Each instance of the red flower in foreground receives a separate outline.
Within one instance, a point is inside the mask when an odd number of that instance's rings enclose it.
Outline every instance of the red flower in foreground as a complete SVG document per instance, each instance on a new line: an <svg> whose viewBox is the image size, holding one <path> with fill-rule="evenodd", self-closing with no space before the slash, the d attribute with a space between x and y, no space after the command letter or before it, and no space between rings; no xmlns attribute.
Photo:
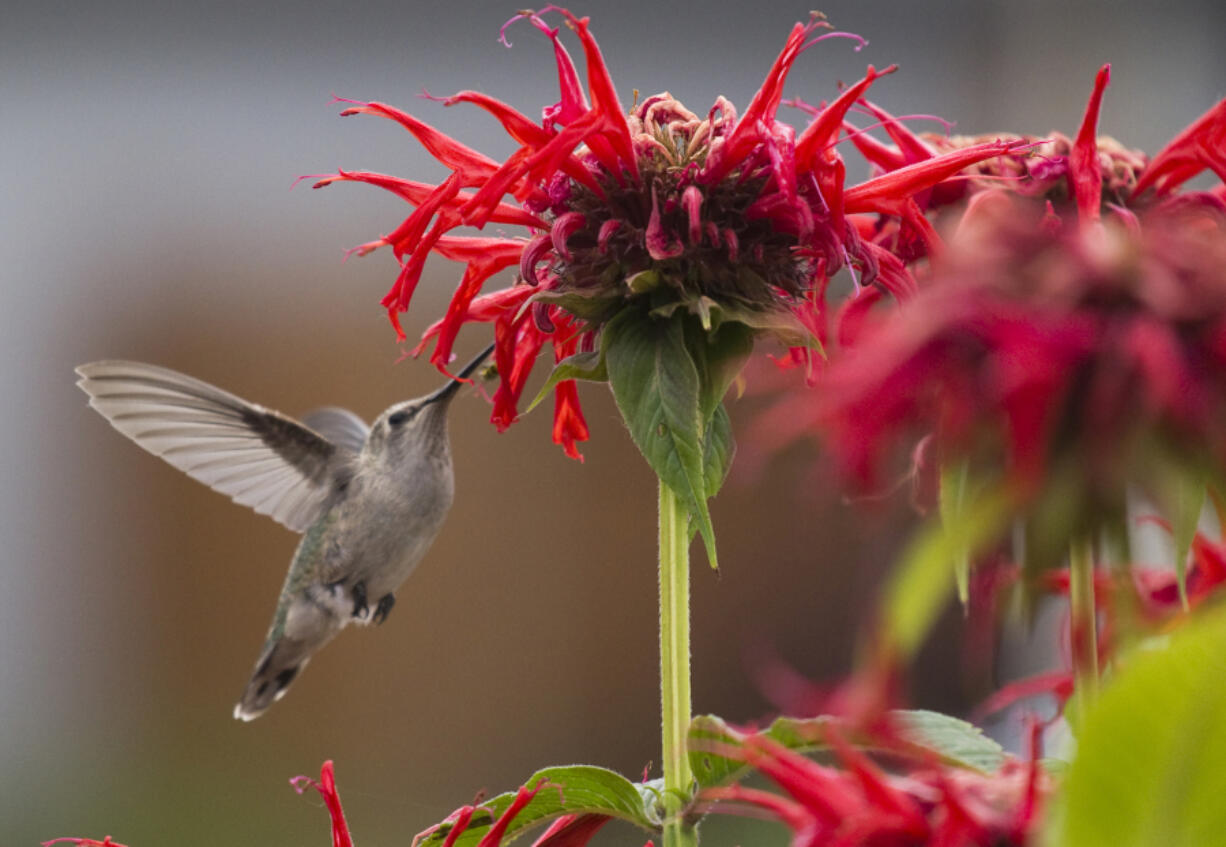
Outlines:
<svg viewBox="0 0 1226 847"><path fill-rule="evenodd" d="M874 326L829 371L820 397L788 400L771 421L794 433L825 424L844 463L862 480L870 480L884 455L901 447L900 436L933 434L920 458L930 470L965 459L979 483L1003 483L1025 512L1049 521L1036 540L1047 546L1039 561L1063 551L1070 534L1121 525L1126 484L1138 483L1161 501L1171 472L1200 474L1226 465L1226 292L1226 205L1217 192L1175 192L1199 167L1221 171L1226 151L1226 101L1206 114L1138 172L1124 206L1103 205L1105 159L1095 141L1095 125L1108 74L1104 68L1066 164L1071 198L1068 209L1002 189L974 197L945 255L933 258L930 281L922 293Z"/></svg>
<svg viewBox="0 0 1226 847"><path fill-rule="evenodd" d="M540 349L551 345L555 360L596 348L601 325L628 307L654 319L682 309L696 316L708 330L727 320L776 333L795 346L824 333L823 297L828 277L844 266L856 270L862 283L901 294L914 287L902 263L882 247L862 239L848 216L871 214L894 220L927 244L937 239L913 197L969 165L1011 149L1016 143L992 141L928 158L857 186L845 187L843 162L835 149L847 110L885 73L872 67L800 131L775 119L788 73L801 52L834 33L815 35L827 25L817 17L795 27L743 115L721 97L704 116L692 113L666 93L648 97L626 114L586 19L549 6L578 35L587 64L587 92L557 32L535 13L521 14L552 41L561 99L544 109L540 123L488 95L466 90L441 100L446 105L469 103L491 114L519 146L504 162L496 162L402 111L380 103L355 103L341 114L372 114L399 122L451 171L437 186L369 172L343 171L316 181L318 187L341 181L363 182L391 191L416 208L394 231L357 249L360 254L388 245L402 265L395 283L383 301L401 338L398 314L406 310L431 251L467 266L444 317L426 331L417 353L434 340L431 362L445 370L460 328L468 322L494 322L499 389L494 398L493 422L503 429L515 420L524 386ZM554 438L572 457L588 434L572 380L556 385ZM461 225L483 228L488 224L525 227L527 238L465 237L448 234ZM481 295L486 280L507 267L519 269L512 287Z"/></svg>
<svg viewBox="0 0 1226 847"><path fill-rule="evenodd" d="M1050 791L1050 783L1037 766L1038 734L1031 731L1031 761L1008 760L995 774L946 767L937 762L910 763L903 757L902 773L887 772L831 729L826 739L833 748L840 768L818 764L762 734L747 735L738 746L721 746L717 753L743 761L778 785L788 796L738 785L703 789L697 801L707 811L742 815L753 809L777 819L793 830L792 847L849 847L872 844L876 847L947 847L951 845L994 847L1023 844L1039 829L1042 798ZM896 749L890 738L882 736L882 750Z"/></svg>
<svg viewBox="0 0 1226 847"><path fill-rule="evenodd" d="M110 836L106 836L102 841L86 838L78 838L70 837L53 839L49 841L41 842L42 847L51 847L51 845L66 843L77 845L80 847L124 847L126 846L112 840Z"/></svg>

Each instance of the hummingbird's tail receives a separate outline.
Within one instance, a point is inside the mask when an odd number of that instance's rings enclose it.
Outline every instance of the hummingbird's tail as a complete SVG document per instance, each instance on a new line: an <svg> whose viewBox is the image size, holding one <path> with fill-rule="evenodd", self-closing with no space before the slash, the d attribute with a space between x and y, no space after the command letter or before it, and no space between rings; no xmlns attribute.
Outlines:
<svg viewBox="0 0 1226 847"><path fill-rule="evenodd" d="M304 642L286 637L282 637L270 644L261 657L255 671L234 710L234 718L249 721L258 717L285 694L292 683L306 665L317 644Z"/></svg>

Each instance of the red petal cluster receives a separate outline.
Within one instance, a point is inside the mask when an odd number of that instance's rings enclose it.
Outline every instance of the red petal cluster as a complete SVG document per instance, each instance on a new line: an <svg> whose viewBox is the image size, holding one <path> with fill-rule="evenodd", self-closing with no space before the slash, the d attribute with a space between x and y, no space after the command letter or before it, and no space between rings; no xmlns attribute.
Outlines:
<svg viewBox="0 0 1226 847"><path fill-rule="evenodd" d="M494 322L497 366L502 383L494 399L493 422L503 429L517 418L519 401L538 352L548 343L556 361L576 350L594 350L601 321L535 295L573 290L589 296L592 280L602 280L628 301L642 294L629 282L644 270L657 270L681 290L698 278L698 292L679 291L678 297L731 296L738 307L792 310L802 329L825 333L824 294L828 276L846 265L856 268L875 299L882 290L903 295L915 287L903 263L880 244L862 239L857 224L870 214L890 219L933 250L937 237L914 199L967 166L1015 148L1018 141L990 141L904 165L861 185L846 188L844 165L836 150L847 112L877 79L894 70L869 67L865 77L820 111L801 133L775 119L788 73L800 54L817 42L843 33L814 34L828 26L818 17L796 25L742 117L722 97L702 121L665 95L649 98L626 115L587 19L550 6L579 38L587 65L586 90L557 30L532 11L520 15L548 37L553 48L561 97L536 122L507 104L473 90L440 99L446 106L467 102L491 114L519 147L502 162L490 159L399 109L380 103L350 102L343 115L368 114L393 120L410 132L451 174L437 186L365 171L343 171L316 180L316 187L343 181L366 183L396 194L416 208L390 234L355 249L361 254L389 245L402 268L383 302L400 338L399 314L407 309L429 254L436 253L466 266L444 317L427 330L416 352L435 342L430 361L445 371L460 327L469 322ZM554 438L572 457L588 434L572 380L556 386ZM459 226L483 227L490 223L526 227L529 238L460 237L449 234ZM497 272L518 265L520 273L512 287L482 295L482 286ZM706 291L703 280L708 272L721 283Z"/></svg>
<svg viewBox="0 0 1226 847"><path fill-rule="evenodd" d="M607 815L589 813L565 815L558 818L534 841L532 847L583 847L611 818ZM514 819L542 789L557 787L543 779L533 787L521 786L510 804L482 836L476 847L499 847L510 825ZM472 819L480 806L468 805L456 810L443 821L417 834L412 842L415 847L424 839L441 831L445 832L443 847L452 847L472 823Z"/></svg>
<svg viewBox="0 0 1226 847"><path fill-rule="evenodd" d="M1000 190L1049 202L1062 220L1097 221L1104 206L1122 216L1174 197L1184 184L1207 169L1226 182L1226 98L1175 136L1152 160L1143 152L1127 148L1114 139L1097 134L1098 117L1110 78L1110 65L1104 65L1097 74L1082 123L1074 139L1055 131L1043 136L1004 134L989 137L1015 139L1025 144L1017 151L975 163L915 200L926 210L962 215L962 203L978 193ZM878 171L886 173L982 142L982 138L913 133L904 123L876 105L863 100L862 107L879 122L893 143L885 144L848 123L849 138ZM1224 192L1220 188L1214 192L1220 199Z"/></svg>
<svg viewBox="0 0 1226 847"><path fill-rule="evenodd" d="M750 735L737 747L721 748L719 753L742 760L778 785L787 796L739 785L706 789L699 793L699 802L713 811L740 815L753 808L781 821L792 830L792 847L849 847L872 844L876 847L946 847L950 845L993 847L1024 844L1037 831L1041 801L1050 788L1037 763L1037 734L1031 734L1032 754L1030 762L1010 760L995 775L949 768L933 762L914 767L902 774L888 773L850 744L833 728L826 734L841 767L822 766L761 734ZM883 749L893 749L892 739L882 738Z"/></svg>
<svg viewBox="0 0 1226 847"><path fill-rule="evenodd" d="M1175 192L1181 182L1206 169L1220 171L1226 147L1222 124L1226 100L1193 124L1136 174L1126 206L1102 203L1113 164L1094 131L1109 75L1106 66L1099 72L1083 123L1062 170L1071 214L1022 193L999 188L977 193L966 208L948 256L935 257L926 291L878 326L831 368L823 400L793 401L775 420L830 424L834 442L849 467L865 480L900 432L934 431L937 462L986 448L1025 490L1035 490L1051 463L1071 455L1088 471L1090 496L1122 497L1123 483L1136 468L1136 451L1158 440L1180 455L1196 454L1226 465L1226 436L1217 424L1226 408L1226 209L1219 192ZM919 154L919 139L911 138L891 161ZM902 127L891 125L891 133L905 140Z"/></svg>

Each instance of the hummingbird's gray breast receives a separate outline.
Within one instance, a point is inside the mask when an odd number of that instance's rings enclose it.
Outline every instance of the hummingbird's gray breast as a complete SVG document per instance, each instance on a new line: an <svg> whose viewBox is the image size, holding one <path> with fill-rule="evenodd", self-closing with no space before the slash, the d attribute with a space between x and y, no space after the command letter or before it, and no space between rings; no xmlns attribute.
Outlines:
<svg viewBox="0 0 1226 847"><path fill-rule="evenodd" d="M437 535L452 504L454 489L450 466L439 467L437 462L422 461L413 468L402 470L373 467L363 468L351 485L352 495L334 507L333 541L324 545L321 579L326 583L364 583L366 592L376 598L395 592L422 559Z"/></svg>

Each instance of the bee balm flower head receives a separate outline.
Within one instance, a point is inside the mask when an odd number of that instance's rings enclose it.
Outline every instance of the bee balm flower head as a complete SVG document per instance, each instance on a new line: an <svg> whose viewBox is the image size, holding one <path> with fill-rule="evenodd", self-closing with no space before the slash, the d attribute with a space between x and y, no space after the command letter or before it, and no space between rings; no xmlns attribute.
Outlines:
<svg viewBox="0 0 1226 847"><path fill-rule="evenodd" d="M553 7L519 15L551 40L561 96L535 121L508 105L478 92L462 91L441 102L473 104L494 116L519 147L500 163L440 133L417 118L383 103L355 103L343 113L379 115L402 124L451 172L442 183L431 185L369 172L342 171L316 182L360 181L394 192L416 208L392 233L357 249L362 253L390 245L402 268L383 302L397 330L431 252L466 264L445 316L426 331L418 352L433 341L432 362L446 369L459 329L468 322L494 322L499 385L492 418L502 428L515 421L522 392L539 351L550 345L557 361L601 351L605 326L627 311L648 322L693 321L709 336L728 323L773 333L791 345L808 349L824 332L823 296L828 277L841 268L852 267L862 285L906 288L906 271L884 249L861 240L847 215L875 214L896 218L927 237L935 237L911 197L965 166L1012 148L1009 142L989 142L903 168L859 186L845 186L843 162L835 148L846 112L879 77L894 70L872 68L799 130L776 119L789 71L803 51L834 34L819 16L795 25L757 93L742 113L722 97L705 113L693 113L667 93L645 98L625 111L587 20ZM572 379L555 380L555 440L577 457L576 443L588 437ZM587 66L586 86L547 15L560 17L579 39ZM526 237L463 237L449 234L462 224L482 228L491 225L524 227ZM519 271L509 288L481 293L487 279L507 268Z"/></svg>

